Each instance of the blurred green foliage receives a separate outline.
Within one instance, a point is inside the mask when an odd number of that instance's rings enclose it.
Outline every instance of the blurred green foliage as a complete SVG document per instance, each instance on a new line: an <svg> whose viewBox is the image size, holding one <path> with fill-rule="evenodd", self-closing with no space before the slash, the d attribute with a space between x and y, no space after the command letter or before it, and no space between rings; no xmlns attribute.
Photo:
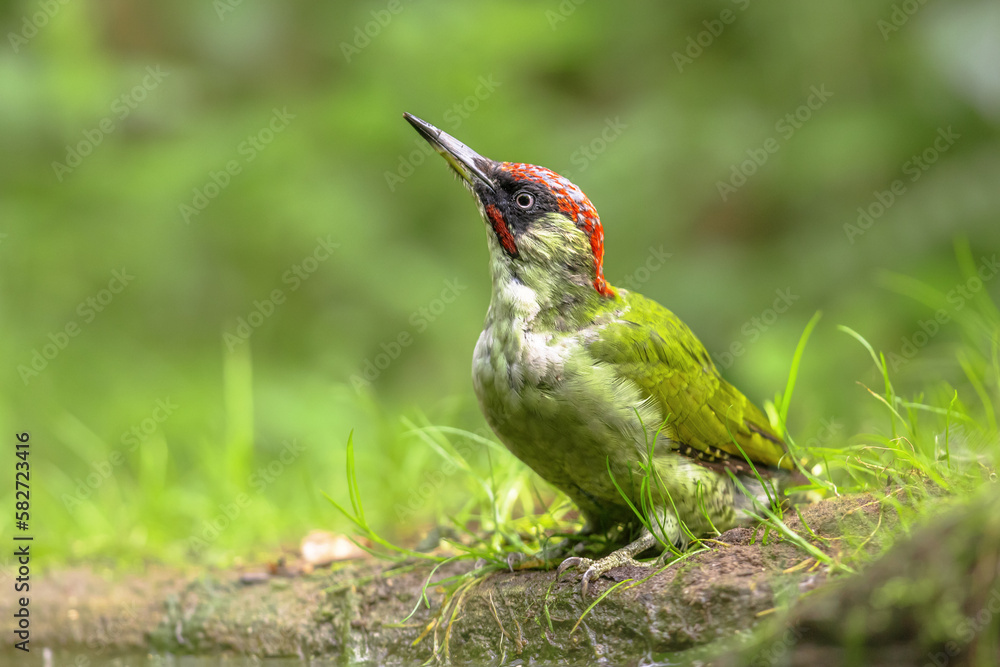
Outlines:
<svg viewBox="0 0 1000 667"><path fill-rule="evenodd" d="M870 357L834 325L846 324L904 362L890 368L899 389L948 380L969 403L977 400L957 359L960 310L985 294L1000 295L995 267L976 288L958 269L952 239L966 238L977 269L1000 250L1000 6L984 0L947 3L688 1L656 5L586 2L172 2L30 0L0 5L0 283L1 429L8 441L2 470L13 469L13 433L32 434L32 527L39 554L53 561L101 558L231 561L320 527L347 528L321 494L344 499L344 446L354 428L359 481L372 525L405 542L461 502L469 482L442 470L442 460L402 427L400 416L419 410L433 423L484 432L469 380L470 356L490 298L483 227L466 195L400 116L407 110L445 129L490 158L542 164L569 176L588 193L605 222L608 281L637 289L673 309L699 334L727 376L758 402L782 388L797 338L816 309L825 312L801 367L789 424L802 442L841 423L840 440L866 428L868 394L855 381L879 384ZM935 313L900 275L912 276L946 294L944 323L923 338ZM1 510L0 533L14 531L12 513ZM3 508L12 507L12 481L3 482Z"/></svg>

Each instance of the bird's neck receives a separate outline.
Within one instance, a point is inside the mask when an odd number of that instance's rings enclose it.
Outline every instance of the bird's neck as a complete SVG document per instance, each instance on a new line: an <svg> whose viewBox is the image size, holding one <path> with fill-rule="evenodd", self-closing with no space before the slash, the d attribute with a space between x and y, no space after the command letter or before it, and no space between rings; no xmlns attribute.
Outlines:
<svg viewBox="0 0 1000 667"><path fill-rule="evenodd" d="M592 279L565 266L539 267L502 257L491 261L492 293L489 317L495 320L518 321L527 329L535 331L567 331L578 330L592 323L596 315L606 307L608 299L597 292Z"/></svg>

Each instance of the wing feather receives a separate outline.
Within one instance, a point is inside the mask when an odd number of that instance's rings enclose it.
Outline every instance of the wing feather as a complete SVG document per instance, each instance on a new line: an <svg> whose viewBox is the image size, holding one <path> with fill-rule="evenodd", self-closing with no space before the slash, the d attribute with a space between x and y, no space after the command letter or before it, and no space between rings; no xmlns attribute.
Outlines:
<svg viewBox="0 0 1000 667"><path fill-rule="evenodd" d="M722 378L704 347L687 326L669 310L639 294L621 290L623 298L627 295L628 306L589 343L589 351L597 362L611 365L620 376L635 383L668 415L680 451L702 462L717 463L731 462L733 466L746 466L733 438L754 463L772 467L793 468L784 443L771 426L763 413L738 390Z"/></svg>

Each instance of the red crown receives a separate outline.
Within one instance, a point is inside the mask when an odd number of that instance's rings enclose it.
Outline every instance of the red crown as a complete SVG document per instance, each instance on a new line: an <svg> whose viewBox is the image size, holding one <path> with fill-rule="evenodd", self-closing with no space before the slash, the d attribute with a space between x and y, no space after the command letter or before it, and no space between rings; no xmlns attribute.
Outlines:
<svg viewBox="0 0 1000 667"><path fill-rule="evenodd" d="M589 236L596 269L594 284L595 289L604 296L615 296L615 290L606 281L603 274L604 235L601 221L595 208L585 194L569 180L546 168L528 164L503 162L499 167L517 179L530 180L548 189L556 198L559 208L576 222L577 226Z"/></svg>

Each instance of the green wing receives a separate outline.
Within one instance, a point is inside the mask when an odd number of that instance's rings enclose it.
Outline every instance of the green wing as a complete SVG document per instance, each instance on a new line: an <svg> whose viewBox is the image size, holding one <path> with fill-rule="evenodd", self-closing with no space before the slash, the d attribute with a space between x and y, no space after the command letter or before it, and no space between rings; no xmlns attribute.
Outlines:
<svg viewBox="0 0 1000 667"><path fill-rule="evenodd" d="M782 440L773 430L764 414L734 387L722 378L704 347L687 326L669 310L637 293L623 295L626 308L620 310L617 318L601 328L598 338L589 344L589 351L596 361L613 366L619 375L634 382L660 405L664 414L668 414L681 452L704 461L732 459L735 464L744 460L733 440L737 441L749 458L756 463L790 469L793 465Z"/></svg>

